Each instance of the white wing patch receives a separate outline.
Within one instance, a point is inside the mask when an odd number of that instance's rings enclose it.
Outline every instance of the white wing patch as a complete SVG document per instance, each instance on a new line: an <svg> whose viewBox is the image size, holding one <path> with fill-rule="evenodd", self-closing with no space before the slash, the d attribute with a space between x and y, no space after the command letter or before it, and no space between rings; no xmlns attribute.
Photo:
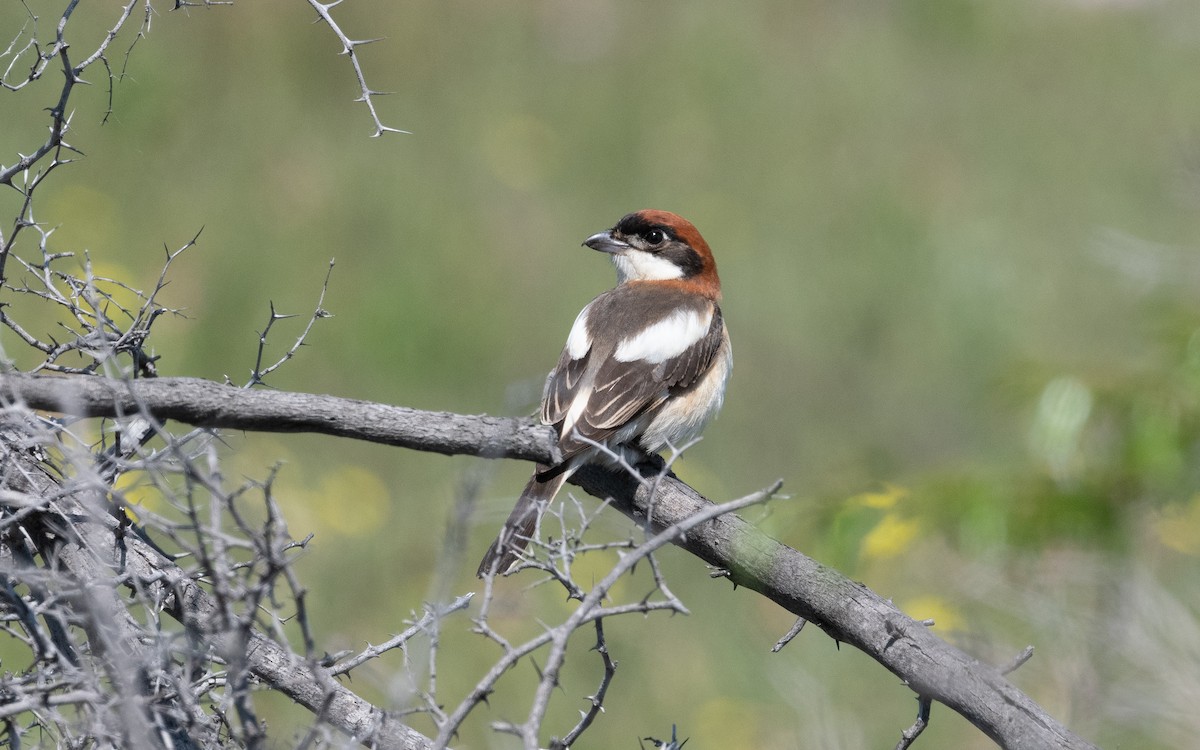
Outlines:
<svg viewBox="0 0 1200 750"><path fill-rule="evenodd" d="M644 329L635 335L620 341L613 356L615 360L622 362L644 361L655 365L678 356L706 335L712 320L712 310L703 314L694 310L677 311Z"/></svg>
<svg viewBox="0 0 1200 750"><path fill-rule="evenodd" d="M583 357L590 350L592 343L587 330L587 317L591 305L589 304L580 311L572 327L566 342L565 349L572 360L577 360Z"/></svg>

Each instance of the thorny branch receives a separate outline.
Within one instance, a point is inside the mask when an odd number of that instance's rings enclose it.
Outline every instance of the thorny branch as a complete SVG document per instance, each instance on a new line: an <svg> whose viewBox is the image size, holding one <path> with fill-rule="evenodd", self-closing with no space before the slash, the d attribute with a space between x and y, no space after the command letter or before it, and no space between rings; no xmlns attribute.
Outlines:
<svg viewBox="0 0 1200 750"><path fill-rule="evenodd" d="M246 684L249 676L280 691L318 715L313 728L326 735L332 728L382 747L427 748L430 743L395 717L379 710L335 682L312 657L295 653L275 629L283 603L276 600L281 564L287 566L301 547L267 528L279 522L268 513L260 527L247 526L242 535L212 528L200 535L187 525L163 529L174 551L164 552L137 533L122 532L123 520L87 507L91 484L86 475L64 481L42 470L33 456L15 449L41 439L37 424L16 425L17 412L10 410L3 437L5 485L25 495L55 498L42 515L18 527L7 525L8 535L0 540L0 553L17 560L25 547L11 533L27 528L42 566L29 555L25 565L5 566L14 584L55 593L50 597L31 594L50 613L87 617L86 640L70 634L71 650L87 659L67 660L74 683L62 682L65 694L91 689L103 697L76 722L58 717L41 728L71 745L76 732L111 738L111 744L128 747L158 747L150 738L151 726L173 733L184 746L223 746L227 740L254 747L264 738ZM226 491L219 477L206 472L203 459L212 454L211 445L197 457L178 457L178 474L200 477L219 497L212 497L234 517L253 509L253 498L241 489ZM253 557L228 565L182 569L177 561L210 556L218 538L225 547L273 543L268 559ZM95 682L92 660L113 680L128 687L114 693ZM158 687L137 703L139 674ZM288 597L295 608L292 618L304 618L298 592L288 584ZM135 610L149 613L152 627L144 627L130 616ZM169 507L191 501L187 494L166 497ZM43 695L55 687L41 684L30 695ZM83 601L71 594L74 589L89 592ZM120 710L116 714L104 707L109 701ZM197 544L183 547L194 533ZM214 595L199 584L206 579ZM164 470L171 465L160 461L157 468ZM128 601L118 596L126 588Z"/></svg>
<svg viewBox="0 0 1200 750"><path fill-rule="evenodd" d="M355 668L395 648L401 647L413 638L423 632L437 621L452 613L467 608L475 594L469 593L459 597L447 605L436 607L427 607L423 615L404 631L383 643L376 646L370 645L360 653L350 658L340 660L329 670L331 675L335 676L348 673Z"/></svg>
<svg viewBox="0 0 1200 750"><path fill-rule="evenodd" d="M587 698L590 704L587 710L583 711L579 722L560 740L552 740L550 744L551 750L565 750L573 746L575 742L603 710L605 696L615 674L617 665L610 655L604 633L602 619L595 619L594 624L597 640L594 650L600 654L604 668L602 679L595 693Z"/></svg>
<svg viewBox="0 0 1200 750"><path fill-rule="evenodd" d="M382 711L340 686L318 661L303 589L292 564L311 539L292 540L274 497L274 475L230 489L223 476L212 432L201 428L178 436L139 403L119 416L115 431L40 417L8 402L0 415L0 629L38 656L27 671L0 681L8 711L1 718L11 744L34 731L61 745L78 745L88 736L109 745L135 748L261 746L268 740L252 696L262 684L278 690L314 713L310 737L326 743L335 731L379 747L426 748L431 742L401 721L402 714ZM197 241L195 237L177 251L168 250L155 289L148 294L95 275L85 260L82 277L62 268L71 254L43 252L39 263L20 261L40 286L4 287L67 311L70 321L63 344L31 338L30 347L45 357L30 369L83 376L103 370L131 382L155 382L154 358L145 349L152 322L168 310L157 302L171 264ZM124 306L106 287L118 286L139 302L136 309ZM328 314L319 306L288 356L302 345L315 320ZM439 622L435 617L418 635L431 640ZM25 330L1 309L13 330ZM418 706L413 710L436 713L436 706ZM68 352L79 364L60 364ZM155 436L164 447L145 449ZM53 707L79 706L69 714ZM358 659L360 665L383 652Z"/></svg>
<svg viewBox="0 0 1200 750"><path fill-rule="evenodd" d="M291 540L273 493L274 475L230 489L222 475L212 433L202 428L177 436L166 429L165 422L136 404L111 426L40 417L7 403L0 415L0 630L33 654L31 666L0 679L4 741L16 747L27 734L61 746L103 745L138 748L260 747L268 740L252 696L266 684L313 712L309 740L326 743L337 733L382 747L425 749L431 742L401 721L403 713L382 711L344 688L318 662L303 589L292 564L311 539ZM57 64L65 72L46 142L10 167L0 167L2 181L21 195L9 232L0 231L0 322L15 336L26 371L83 376L101 373L130 382L155 379L157 357L147 344L155 323L163 314L181 314L158 301L175 261L198 242L199 233L178 249L168 249L151 292L96 273L90 255L55 248L54 232L35 217L35 195L47 176L69 161L69 99L84 70L98 62L109 72L111 109L113 73L108 51L133 14L136 1L123 5L117 22L84 61L73 65L66 34L78 0L58 20L54 45L41 46L33 14L0 58L9 57L3 75L4 90L20 92ZM295 355L318 319L329 316L322 306L328 275L318 305L301 334L278 362L263 367L264 333L253 377L257 383ZM143 23L125 53L148 31L152 9L146 2ZM23 80L14 77L23 59L31 62ZM437 621L414 637L432 640ZM145 449L156 436L164 447ZM436 706L418 706L415 711L436 712Z"/></svg>
<svg viewBox="0 0 1200 750"><path fill-rule="evenodd" d="M293 345L273 364L263 367L264 356L269 335L272 328L278 321L294 317L294 315L277 313L274 303L270 303L270 314L267 322L260 334L256 362L247 387L263 384L266 377L278 369L295 356L299 349L303 346L317 321L321 319L332 317L332 314L323 307L335 261L331 259L325 277L314 311Z"/></svg>
<svg viewBox="0 0 1200 750"><path fill-rule="evenodd" d="M57 94L57 101L48 108L50 123L48 137L30 153L22 155L10 166L0 165L0 184L17 189L22 195L23 200L7 237L0 228L0 280L7 279L6 266L16 241L24 229L38 226L33 213L34 192L57 167L71 161L65 154L79 152L64 139L70 129L69 101L75 85L86 82L82 77L85 71L99 60L111 72L107 55L109 48L127 23L138 0L131 0L121 8L117 20L90 54L77 64L71 62L67 29L80 0L71 0L59 18L52 43L44 46L39 40L37 28L38 18L27 6L27 21L0 58L8 57L9 61L0 77L0 87L11 92L19 92L42 78L54 62L58 60L63 76L63 83ZM147 10L139 37L149 28L150 14ZM21 61L28 61L22 75L16 72ZM110 98L114 81L109 73ZM35 170L47 157L51 159L39 169Z"/></svg>
<svg viewBox="0 0 1200 750"><path fill-rule="evenodd" d="M328 3L322 3L317 0L308 0L320 19L328 25L342 44L342 54L348 57L355 72L361 95L354 101L366 103L376 129L371 137L378 137L387 132L408 134L408 131L401 130L383 125L376 111L374 97L386 94L386 92L371 90L365 79L358 53L359 48L380 40L378 39L351 40L344 32L332 16L331 10L344 0L334 0Z"/></svg>
<svg viewBox="0 0 1200 750"><path fill-rule="evenodd" d="M558 686L558 676L564 662L567 644L570 637L582 623L603 617L606 610L614 614L613 608L605 608L600 605L617 581L642 560L661 547L680 538L696 527L710 520L765 501L777 492L782 483L778 481L769 488L730 502L714 505L673 523L621 559L587 594L581 603L562 625L549 632L551 646L529 715L523 725L505 726L505 730L522 737L527 750L535 750L539 747L538 733L548 707L551 693ZM438 738L439 747L448 737L447 728L443 728ZM664 601L665 608L671 608L673 597ZM646 597L642 601L648 608L652 603Z"/></svg>

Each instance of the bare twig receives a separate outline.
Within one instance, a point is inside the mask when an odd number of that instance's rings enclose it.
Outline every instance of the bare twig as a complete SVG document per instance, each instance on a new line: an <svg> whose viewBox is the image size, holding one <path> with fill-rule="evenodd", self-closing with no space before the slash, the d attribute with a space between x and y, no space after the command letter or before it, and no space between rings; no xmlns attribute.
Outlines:
<svg viewBox="0 0 1200 750"><path fill-rule="evenodd" d="M267 322L260 334L256 360L250 381L246 384L247 388L264 383L264 378L278 369L293 358L306 341L314 326L318 320L333 317L323 306L335 260L331 259L314 310L307 323L291 347L273 364L263 367L264 354L270 332L275 323L281 320L296 317L295 315L277 313L274 303L270 303L270 314Z"/></svg>
<svg viewBox="0 0 1200 750"><path fill-rule="evenodd" d="M1033 655L1035 650L1033 645L1027 645L1024 649L1005 665L1000 668L1000 673L1006 675L1015 671L1025 664Z"/></svg>
<svg viewBox="0 0 1200 750"><path fill-rule="evenodd" d="M386 92L373 90L367 85L357 51L361 47L379 40L377 39L351 40L343 31L331 14L331 10L343 0L334 0L328 3L322 3L317 0L308 0L322 21L328 25L342 44L342 54L349 58L353 67L361 93L359 98L354 101L366 103L374 124L375 130L372 137L378 137L387 132L408 134L408 131L401 130L384 125L377 114L373 97L386 94Z"/></svg>
<svg viewBox="0 0 1200 750"><path fill-rule="evenodd" d="M603 709L603 702L616 670L616 663L611 658L604 636L603 619L596 619L594 623L597 638L597 642L594 648L601 656L604 669L603 675L599 686L594 694L588 698L590 705L588 710L583 712L580 721L560 740L552 740L550 744L551 750L565 750L573 746L578 739L588 728Z"/></svg>
<svg viewBox="0 0 1200 750"><path fill-rule="evenodd" d="M501 725L501 729L521 736L527 750L535 750L539 746L537 734L549 704L550 694L558 683L558 675L564 660L567 640L582 623L623 612L648 610L656 603L648 601L622 607L601 607L601 603L616 582L649 554L712 519L769 499L782 483L777 482L772 487L723 504L711 505L673 523L621 559L588 593L570 616L561 624L535 640L551 645L528 717L522 725ZM440 730L435 747L441 747L452 735L463 718L478 702L479 693L485 693L500 675L490 675L451 716L450 720ZM662 607L674 609L670 600L661 603Z"/></svg>
<svg viewBox="0 0 1200 750"><path fill-rule="evenodd" d="M896 750L907 750L915 741L925 729L928 725L930 717L932 701L928 697L922 696L918 696L918 715L912 726L902 732L902 737L896 746Z"/></svg>
<svg viewBox="0 0 1200 750"><path fill-rule="evenodd" d="M799 634L808 621L802 617L797 619L788 632L775 643L771 650L774 653L779 652L795 638Z"/></svg>
<svg viewBox="0 0 1200 750"><path fill-rule="evenodd" d="M388 651L401 646L415 636L421 633L434 621L467 607L474 596L473 592L458 597L450 604L438 607L427 607L423 615L401 633L377 646L370 645L354 657L340 661L328 673L333 676L345 674L367 662L380 656Z"/></svg>

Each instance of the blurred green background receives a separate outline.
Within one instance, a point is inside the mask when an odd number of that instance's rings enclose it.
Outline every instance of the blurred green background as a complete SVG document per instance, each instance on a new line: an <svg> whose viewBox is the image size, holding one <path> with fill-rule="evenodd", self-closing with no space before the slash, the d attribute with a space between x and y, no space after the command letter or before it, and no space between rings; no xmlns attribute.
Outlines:
<svg viewBox="0 0 1200 750"><path fill-rule="evenodd" d="M352 38L383 37L361 54L385 124L412 132L376 139L340 45L301 1L158 12L115 89L110 120L102 70L76 95L72 143L88 154L39 190L38 219L55 226L54 248L89 252L100 271L149 288L167 247L180 247L203 226L199 246L180 259L162 300L188 315L158 321L153 339L163 374L247 380L270 301L282 312L311 313L329 260L337 260L321 321L298 357L269 380L271 386L465 413L530 414L577 309L614 281L610 265L578 244L628 211L651 206L684 214L706 235L718 258L737 363L723 414L681 464L680 475L714 500L741 496L783 476L790 498L748 514L774 535L870 586L981 659L1002 664L1030 643L1038 652L1012 679L1074 730L1107 747L1182 748L1200 734L1200 167L1200 4L1181 0L902 0L884 3L353 2L333 11ZM878 665L811 629L778 655L768 651L793 618L752 594L709 579L700 563L668 550L665 567L693 616L616 620L607 628L619 667L605 713L577 747L626 748L677 723L692 749L891 747L915 716L913 695ZM329 438L227 434L231 481L283 461L278 490L294 536L317 535L301 566L321 648L331 652L385 639L425 600L476 589L473 567L527 477L528 466L419 454ZM454 706L497 654L460 616L446 623L439 673L442 703ZM57 70L33 87L3 97L0 161L39 144L59 82ZM462 731L458 748L516 748L486 723L525 717L533 669L520 669ZM568 612L558 592L502 583L495 622L515 635ZM589 634L581 633L545 733L566 731L600 675ZM389 706L405 695L399 654L355 673L353 688ZM936 706L923 747L991 747L990 742L951 711ZM77 50L92 49L115 18L114 5L82 4L72 25ZM465 550L444 544L454 505L470 485L481 493ZM264 695L277 747L286 747L303 718ZM29 19L23 5L6 1L0 18L10 37ZM61 7L31 1L42 36L50 36ZM270 352L281 353L301 330L297 320L277 327ZM611 513L602 531L627 534L627 522Z"/></svg>

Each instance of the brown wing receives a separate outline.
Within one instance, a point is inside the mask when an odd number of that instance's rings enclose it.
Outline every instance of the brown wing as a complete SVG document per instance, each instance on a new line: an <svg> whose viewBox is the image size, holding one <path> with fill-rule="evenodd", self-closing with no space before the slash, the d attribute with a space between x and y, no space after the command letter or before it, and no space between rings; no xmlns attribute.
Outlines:
<svg viewBox="0 0 1200 750"><path fill-rule="evenodd" d="M565 348L556 366L547 377L543 396L541 417L544 424L555 425L562 423L578 389L591 357L592 348L579 359L572 359Z"/></svg>
<svg viewBox="0 0 1200 750"><path fill-rule="evenodd" d="M715 304L713 315L706 333L677 356L658 363L641 360L621 362L608 355L596 366L587 405L570 434L560 434L559 446L565 461L592 447L589 441L604 442L626 424L657 409L673 391L685 389L701 378L711 366L723 340L723 322L719 308ZM571 375L577 362L572 362L564 369L555 370L556 381L563 382ZM558 402L569 408L572 400L563 399ZM585 376L575 382L588 387ZM560 424L565 411L559 410L560 419L553 424ZM560 390L554 388L557 398Z"/></svg>
<svg viewBox="0 0 1200 750"><path fill-rule="evenodd" d="M595 309L602 309L614 295L615 290L611 290L594 299L581 310L573 325L557 364L547 377L542 400L542 420L544 424L557 425L564 421L585 376L595 348L594 338L589 320Z"/></svg>

